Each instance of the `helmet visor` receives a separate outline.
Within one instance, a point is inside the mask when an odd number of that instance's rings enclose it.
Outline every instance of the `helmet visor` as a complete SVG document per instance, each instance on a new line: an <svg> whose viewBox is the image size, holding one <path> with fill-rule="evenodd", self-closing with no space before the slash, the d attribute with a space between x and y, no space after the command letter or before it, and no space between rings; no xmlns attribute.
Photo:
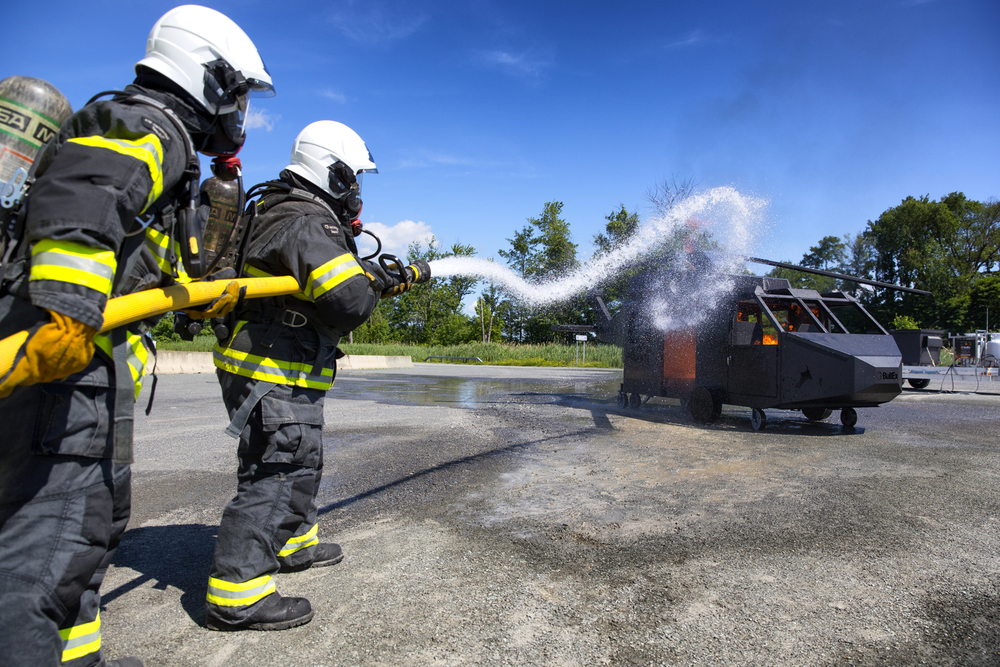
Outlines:
<svg viewBox="0 0 1000 667"><path fill-rule="evenodd" d="M247 80L247 83L250 89L250 96L253 97L263 98L274 97L276 93L274 88L271 83L252 78Z"/></svg>

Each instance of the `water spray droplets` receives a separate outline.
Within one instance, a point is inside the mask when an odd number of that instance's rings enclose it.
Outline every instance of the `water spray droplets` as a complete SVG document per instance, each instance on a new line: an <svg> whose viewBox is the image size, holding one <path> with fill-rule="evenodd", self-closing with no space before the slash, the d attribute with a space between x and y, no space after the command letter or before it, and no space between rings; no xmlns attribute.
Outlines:
<svg viewBox="0 0 1000 667"><path fill-rule="evenodd" d="M688 197L665 216L649 218L628 242L557 279L542 283L528 283L505 266L482 258L450 257L432 261L430 265L433 277L465 276L478 278L498 286L514 299L535 306L544 306L562 302L603 283L659 247L666 240L679 235L707 232L724 252L711 254L716 274L702 281L675 280L672 285L663 285L663 298L654 300L652 316L658 327L665 330L695 324L694 319L732 286L726 275L737 271L743 260L735 255L748 255L762 225L761 217L765 204L763 200L742 195L730 187L720 187Z"/></svg>

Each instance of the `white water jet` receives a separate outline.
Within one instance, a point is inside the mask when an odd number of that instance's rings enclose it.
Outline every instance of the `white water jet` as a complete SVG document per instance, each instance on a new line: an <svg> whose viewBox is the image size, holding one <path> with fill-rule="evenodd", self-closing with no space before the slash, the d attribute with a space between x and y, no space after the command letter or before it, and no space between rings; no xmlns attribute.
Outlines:
<svg viewBox="0 0 1000 667"><path fill-rule="evenodd" d="M432 277L463 276L477 278L499 286L514 299L535 306L545 306L565 301L607 280L636 262L676 232L685 228L700 232L707 231L725 252L711 253L715 272L722 274L735 272L742 263L741 255L750 254L752 243L762 225L760 217L766 202L757 198L742 195L730 187L719 187L690 197L679 204L668 215L647 219L626 244L581 266L560 278L540 283L528 283L506 266L482 258L448 257L430 262ZM718 294L731 288L721 275L681 291L678 284L666 289L675 291L664 295L662 308L655 304L651 314L658 327L665 330L693 324L692 318L700 319L700 313L713 304ZM684 311L693 314L685 317L678 317Z"/></svg>

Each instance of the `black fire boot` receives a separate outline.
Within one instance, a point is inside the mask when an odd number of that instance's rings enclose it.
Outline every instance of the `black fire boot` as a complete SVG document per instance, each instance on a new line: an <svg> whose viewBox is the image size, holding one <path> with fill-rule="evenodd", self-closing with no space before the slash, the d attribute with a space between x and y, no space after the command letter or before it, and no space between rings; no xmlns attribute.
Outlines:
<svg viewBox="0 0 1000 667"><path fill-rule="evenodd" d="M104 662L105 667L143 667L143 663L140 659L133 657L125 657Z"/></svg>
<svg viewBox="0 0 1000 667"><path fill-rule="evenodd" d="M339 544L333 543L318 543L313 551L314 557L313 562L299 565L290 566L282 565L278 571L282 573L299 572L314 567L324 567L334 565L341 562L345 556Z"/></svg>
<svg viewBox="0 0 1000 667"><path fill-rule="evenodd" d="M240 620L227 619L218 612L224 608L210 603L206 605L206 624L209 629L221 631L252 630L283 630L306 624L313 618L314 613L308 600L304 598L290 597L283 597L274 592L244 610L247 614Z"/></svg>

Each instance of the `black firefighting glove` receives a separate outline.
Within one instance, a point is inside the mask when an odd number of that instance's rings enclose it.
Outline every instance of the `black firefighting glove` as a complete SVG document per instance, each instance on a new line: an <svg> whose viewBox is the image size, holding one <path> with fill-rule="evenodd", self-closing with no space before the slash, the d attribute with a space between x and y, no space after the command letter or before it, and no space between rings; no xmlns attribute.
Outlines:
<svg viewBox="0 0 1000 667"><path fill-rule="evenodd" d="M373 291L381 295L383 292L399 282L398 278L390 274L376 263L361 259L359 261L369 280Z"/></svg>

